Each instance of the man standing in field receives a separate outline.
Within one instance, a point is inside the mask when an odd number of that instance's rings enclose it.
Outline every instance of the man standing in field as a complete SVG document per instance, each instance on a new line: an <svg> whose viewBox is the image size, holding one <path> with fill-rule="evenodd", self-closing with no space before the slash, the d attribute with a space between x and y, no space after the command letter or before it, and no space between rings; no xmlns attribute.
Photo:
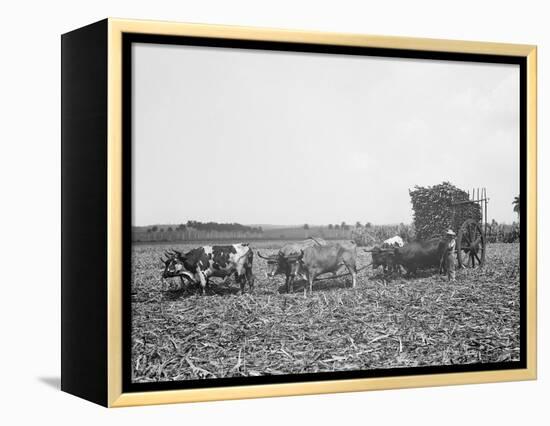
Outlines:
<svg viewBox="0 0 550 426"><path fill-rule="evenodd" d="M456 241L456 235L453 230L449 229L446 233L445 238L445 248L442 254L440 265L443 266L446 273L449 281L456 281Z"/></svg>

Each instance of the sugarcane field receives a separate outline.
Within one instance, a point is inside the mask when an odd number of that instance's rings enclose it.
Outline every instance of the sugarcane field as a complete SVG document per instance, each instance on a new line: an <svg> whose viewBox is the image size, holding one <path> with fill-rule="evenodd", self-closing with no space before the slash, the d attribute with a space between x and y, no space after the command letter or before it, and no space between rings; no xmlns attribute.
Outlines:
<svg viewBox="0 0 550 426"><path fill-rule="evenodd" d="M519 359L519 243L497 243L488 245L486 265L483 269L461 269L452 283L435 271L423 271L414 279L367 269L359 272L357 286L352 289L349 276L315 283L311 295L303 297L304 281L299 281L291 294L285 292L283 278L266 279L266 264L259 259L254 262L255 288L241 295L239 287L234 281L224 284L212 283L204 298L195 285L179 287L179 282L166 284L177 288L170 291L161 288L159 258L171 245L138 246L133 249L134 279L132 290L132 379L140 382L337 371L507 361ZM275 254L281 246L281 241L267 241L254 245L268 254ZM358 266L370 263L370 254L358 250ZM178 245L176 249L184 251L194 246Z"/></svg>

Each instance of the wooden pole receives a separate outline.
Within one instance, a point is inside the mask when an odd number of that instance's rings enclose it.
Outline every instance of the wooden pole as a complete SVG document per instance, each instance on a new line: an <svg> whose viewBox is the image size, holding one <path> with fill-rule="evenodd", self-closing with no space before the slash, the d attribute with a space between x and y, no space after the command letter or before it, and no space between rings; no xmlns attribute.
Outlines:
<svg viewBox="0 0 550 426"><path fill-rule="evenodd" d="M484 204L485 216L485 226L487 230L487 220L488 222L487 213L487 204L488 200L487 199L487 194L486 189L485 187L485 191L484 198L485 200Z"/></svg>

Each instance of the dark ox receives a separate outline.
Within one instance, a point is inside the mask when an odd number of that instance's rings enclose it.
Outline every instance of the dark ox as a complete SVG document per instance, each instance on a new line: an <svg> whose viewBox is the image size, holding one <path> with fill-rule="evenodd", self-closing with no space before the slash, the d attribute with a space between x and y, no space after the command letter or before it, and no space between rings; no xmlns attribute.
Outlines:
<svg viewBox="0 0 550 426"><path fill-rule="evenodd" d="M184 278L196 284L200 284L203 296L205 293L210 277L217 277L227 279L230 275L234 274L237 281L240 285L241 294L245 292L245 285L247 282L251 291L255 282L252 270L253 262L253 253L247 244L234 244L232 245L205 246L194 249L184 254L175 250L167 254L167 259L160 259L165 263L165 268L163 274L163 278L177 277Z"/></svg>
<svg viewBox="0 0 550 426"><path fill-rule="evenodd" d="M447 244L445 240L437 238L425 241L416 242L412 242L394 250L394 259L396 264L402 266L407 270L408 274L415 274L418 269L424 269L438 267L441 273L443 255L446 253Z"/></svg>
<svg viewBox="0 0 550 426"><path fill-rule="evenodd" d="M403 247L404 243L402 238L399 236L395 236L386 240L380 245L368 250L363 250L366 252L370 252L372 257L372 267L374 271L382 265L384 273L399 270L399 265L395 262L394 249L398 247Z"/></svg>
<svg viewBox="0 0 550 426"><path fill-rule="evenodd" d="M357 247L354 241L338 243L327 245L312 245L302 250L299 255L282 256L278 256L279 268L287 271L286 289L288 293L293 291L293 283L296 277L300 275L304 276L308 282L308 286L304 289L304 293L312 292L313 281L320 275L327 273L331 273L335 274L342 264L345 265L352 277L352 287L356 287L357 275L356 261L357 253Z"/></svg>
<svg viewBox="0 0 550 426"><path fill-rule="evenodd" d="M394 271L399 265L395 262L395 258L394 249L375 247L371 250L364 250L371 253L372 259L372 266L373 270L378 269L381 265L383 268L383 272Z"/></svg>

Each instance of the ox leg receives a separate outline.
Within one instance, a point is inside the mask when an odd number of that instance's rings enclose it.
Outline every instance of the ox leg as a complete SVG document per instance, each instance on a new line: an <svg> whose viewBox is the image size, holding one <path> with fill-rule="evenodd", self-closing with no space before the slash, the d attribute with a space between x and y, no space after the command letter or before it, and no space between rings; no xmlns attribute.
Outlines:
<svg viewBox="0 0 550 426"><path fill-rule="evenodd" d="M441 275L446 274L446 256L444 255L442 255L440 259L439 270L439 274Z"/></svg>
<svg viewBox="0 0 550 426"><path fill-rule="evenodd" d="M253 268L246 268L245 273L246 280L248 283L250 291L252 292L254 288L254 275L252 269Z"/></svg>
<svg viewBox="0 0 550 426"><path fill-rule="evenodd" d="M293 287L294 277L292 274L288 274L286 280L286 292L288 293L292 293L293 291Z"/></svg>
<svg viewBox="0 0 550 426"><path fill-rule="evenodd" d="M288 293L290 293L290 275L287 275L285 278L285 291Z"/></svg>
<svg viewBox="0 0 550 426"><path fill-rule="evenodd" d="M244 274L240 274L238 277L238 281L240 285L240 291L241 295L245 293L245 278Z"/></svg>
<svg viewBox="0 0 550 426"><path fill-rule="evenodd" d="M294 281L296 280L297 276L295 275L291 275L290 284L290 292L292 293L294 290Z"/></svg>
<svg viewBox="0 0 550 426"><path fill-rule="evenodd" d="M304 287L304 297L307 297L308 291L309 289L309 294L313 293L312 292L312 288L314 279L316 278L316 274L311 272L307 272L306 275L307 278L307 282L305 286Z"/></svg>
<svg viewBox="0 0 550 426"><path fill-rule="evenodd" d="M357 277L357 272L356 265L354 264L350 264L346 263L345 265L347 268L352 277L352 288L354 288L356 287Z"/></svg>
<svg viewBox="0 0 550 426"><path fill-rule="evenodd" d="M245 269L243 265L239 263L239 264L236 265L236 268L234 274L237 283L239 283L240 289L240 294L244 294L245 292Z"/></svg>
<svg viewBox="0 0 550 426"><path fill-rule="evenodd" d="M208 283L208 279L203 273L199 273L199 281L201 288L201 293L203 296L206 295L206 288Z"/></svg>

